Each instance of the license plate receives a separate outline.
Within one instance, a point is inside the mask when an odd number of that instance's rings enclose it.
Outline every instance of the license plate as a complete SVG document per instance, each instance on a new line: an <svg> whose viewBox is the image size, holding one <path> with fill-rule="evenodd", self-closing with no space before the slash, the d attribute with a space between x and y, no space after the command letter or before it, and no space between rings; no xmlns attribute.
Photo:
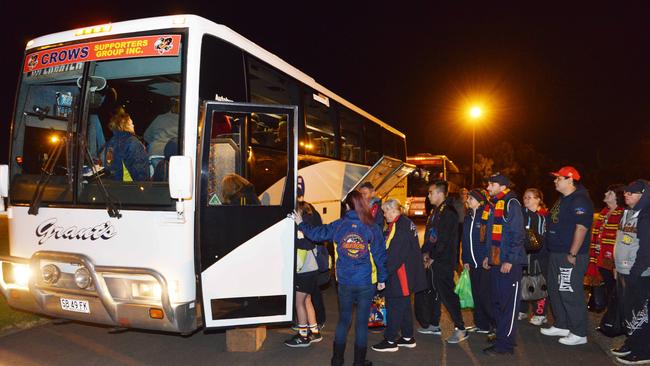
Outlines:
<svg viewBox="0 0 650 366"><path fill-rule="evenodd" d="M422 211L415 211L415 215L420 216L424 214L424 212Z"/></svg>
<svg viewBox="0 0 650 366"><path fill-rule="evenodd" d="M82 313L90 313L89 302L84 300L78 300L72 299L60 298L61 307L63 310Z"/></svg>

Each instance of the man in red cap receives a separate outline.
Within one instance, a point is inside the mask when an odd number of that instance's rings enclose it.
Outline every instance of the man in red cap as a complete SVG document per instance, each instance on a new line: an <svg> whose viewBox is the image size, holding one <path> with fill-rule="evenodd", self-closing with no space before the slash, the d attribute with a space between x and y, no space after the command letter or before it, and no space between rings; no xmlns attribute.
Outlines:
<svg viewBox="0 0 650 366"><path fill-rule="evenodd" d="M588 255L590 237L586 234L591 230L594 208L586 189L578 183L581 177L578 171L572 166L564 166L556 172L550 172L554 178L555 188L561 195L549 212L548 228L546 236L547 246L550 253L548 272L548 297L551 303L555 319L554 325L548 328L542 328L541 333L548 336L560 336L559 342L566 345L578 345L587 343L587 309L583 287L583 278L586 272L589 260Z"/></svg>

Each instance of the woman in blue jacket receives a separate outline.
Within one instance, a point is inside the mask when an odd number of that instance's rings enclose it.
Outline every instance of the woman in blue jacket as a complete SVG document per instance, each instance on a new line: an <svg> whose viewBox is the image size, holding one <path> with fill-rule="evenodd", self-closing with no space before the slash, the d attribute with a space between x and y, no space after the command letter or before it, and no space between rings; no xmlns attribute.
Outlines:
<svg viewBox="0 0 650 366"><path fill-rule="evenodd" d="M336 261L336 275L338 283L339 307L339 321L336 327L333 356L331 361L332 365L343 365L343 357L345 349L345 343L352 318L353 306L356 302L358 311L356 318L355 335L354 365L372 365L365 358L367 351L367 325L371 302L375 292L375 282L378 290L383 290L387 276L385 265L386 250L384 237L379 228L374 222L367 205L360 192L354 190L345 197L346 211L342 218L326 225L312 226L304 222L300 214L295 211L295 220L299 228L307 238L316 242L329 240L333 241L337 256Z"/></svg>
<svg viewBox="0 0 650 366"><path fill-rule="evenodd" d="M467 214L464 219L462 245L462 260L464 268L469 271L472 288L472 293L474 301L473 317L476 328L474 332L487 334L494 330L495 325L491 310L490 281L490 270L483 268L483 261L488 255L488 249L490 244L486 238L486 224L481 221L481 214L488 199L487 192L482 189L474 189L470 191L467 202L469 207Z"/></svg>

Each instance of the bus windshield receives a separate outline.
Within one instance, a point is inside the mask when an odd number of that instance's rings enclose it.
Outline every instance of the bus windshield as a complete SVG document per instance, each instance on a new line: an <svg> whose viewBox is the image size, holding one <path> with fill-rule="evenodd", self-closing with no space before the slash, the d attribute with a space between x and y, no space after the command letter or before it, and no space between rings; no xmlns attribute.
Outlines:
<svg viewBox="0 0 650 366"><path fill-rule="evenodd" d="M27 54L17 101L12 142L10 199L17 204L30 202L38 186L43 183L42 172L47 166L51 175L43 189L42 204L105 205L108 196L120 206L173 206L168 189L168 162L170 157L180 153L181 129L180 113L182 84L181 61L181 35L157 35L107 40L58 47Z"/></svg>
<svg viewBox="0 0 650 366"><path fill-rule="evenodd" d="M443 164L418 165L416 169L409 175L407 183L408 187L408 196L411 197L415 196L418 197L426 197L428 194L428 185L435 181L444 179L444 173Z"/></svg>

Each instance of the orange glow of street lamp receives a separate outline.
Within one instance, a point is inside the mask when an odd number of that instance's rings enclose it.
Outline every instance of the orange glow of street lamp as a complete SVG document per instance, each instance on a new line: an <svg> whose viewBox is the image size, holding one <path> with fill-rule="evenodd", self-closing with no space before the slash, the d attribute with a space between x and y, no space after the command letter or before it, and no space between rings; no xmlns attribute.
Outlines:
<svg viewBox="0 0 650 366"><path fill-rule="evenodd" d="M470 117L474 120L475 120L481 117L483 112L480 106L472 106L469 112Z"/></svg>

